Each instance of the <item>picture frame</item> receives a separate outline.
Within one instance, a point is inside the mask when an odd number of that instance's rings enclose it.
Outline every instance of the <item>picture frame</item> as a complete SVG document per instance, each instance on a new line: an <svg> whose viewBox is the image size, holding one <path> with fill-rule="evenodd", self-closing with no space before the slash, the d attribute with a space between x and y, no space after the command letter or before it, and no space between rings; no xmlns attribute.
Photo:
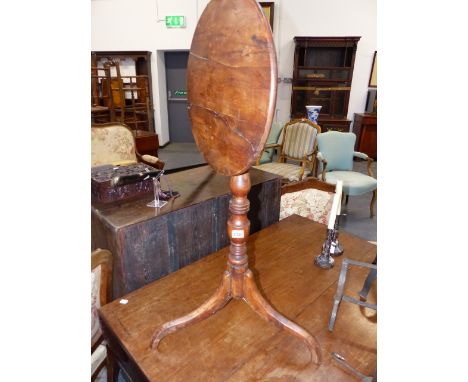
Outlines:
<svg viewBox="0 0 468 382"><path fill-rule="evenodd" d="M273 31L274 11L274 2L259 2L260 5L266 17L270 24L271 30Z"/></svg>
<svg viewBox="0 0 468 382"><path fill-rule="evenodd" d="M374 54L373 60L370 77L368 87L375 88L377 88L377 51L375 51Z"/></svg>

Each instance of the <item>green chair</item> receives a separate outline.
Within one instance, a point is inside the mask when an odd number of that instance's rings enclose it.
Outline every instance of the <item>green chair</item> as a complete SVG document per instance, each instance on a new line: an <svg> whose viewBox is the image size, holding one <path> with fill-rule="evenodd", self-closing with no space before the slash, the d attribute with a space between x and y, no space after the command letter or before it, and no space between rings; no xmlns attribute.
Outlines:
<svg viewBox="0 0 468 382"><path fill-rule="evenodd" d="M276 145L278 142L280 136L283 129L283 125L279 123L275 122L273 122L266 142L266 146L271 145ZM267 163L272 162L275 149L273 146L272 148L268 148L264 150L261 157L259 161L259 164L263 164Z"/></svg>
<svg viewBox="0 0 468 382"><path fill-rule="evenodd" d="M374 206L377 195L377 181L374 177L371 168L373 160L366 154L354 151L356 136L354 133L345 133L334 131L328 131L317 136L318 151L317 156L321 169L321 180L335 185L338 179L343 181L343 194L347 196L355 196L364 194L373 191L373 196L370 205L370 216L374 217ZM368 161L367 175L353 171L353 157L357 157Z"/></svg>

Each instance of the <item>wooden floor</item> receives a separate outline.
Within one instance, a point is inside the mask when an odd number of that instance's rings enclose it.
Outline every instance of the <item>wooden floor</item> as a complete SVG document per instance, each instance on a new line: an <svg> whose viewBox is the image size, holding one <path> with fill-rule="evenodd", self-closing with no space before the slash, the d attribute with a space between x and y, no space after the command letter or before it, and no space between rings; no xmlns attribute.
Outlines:
<svg viewBox="0 0 468 382"><path fill-rule="evenodd" d="M376 367L376 312L345 302L341 304L334 331L330 333L327 329L342 259L338 257L336 266L330 270L323 270L313 266L313 259L318 254L325 235L326 227L294 215L251 236L248 243L250 264L262 293L277 310L316 336L323 349L323 364L319 367L311 363L307 348L301 341L260 318L242 301L232 301L218 313L202 322L170 335L161 342L158 353L149 349L151 337L159 326L196 308L216 290L226 263L227 248L223 249L197 262L127 295L128 304L123 305L116 301L104 307L101 312L106 331L112 334L111 346L121 346L127 363L138 364L140 372L147 380L156 381L353 381L360 380L330 358L330 352L337 352L344 356L349 363L366 375L372 375ZM376 246L343 232L340 237L347 257L357 260L372 262L376 253ZM351 267L345 292L356 297L367 274L367 270ZM368 302L376 302L376 284L369 294Z"/></svg>

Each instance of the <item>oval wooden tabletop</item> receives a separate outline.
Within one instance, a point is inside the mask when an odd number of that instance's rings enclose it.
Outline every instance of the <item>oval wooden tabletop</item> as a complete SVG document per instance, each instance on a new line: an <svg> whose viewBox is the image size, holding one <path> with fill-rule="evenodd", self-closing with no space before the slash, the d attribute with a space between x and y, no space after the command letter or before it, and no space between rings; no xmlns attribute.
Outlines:
<svg viewBox="0 0 468 382"><path fill-rule="evenodd" d="M247 171L261 153L269 132L273 118L276 99L277 75L276 54L270 26L256 0L212 0L205 9L198 23L192 42L188 63L187 87L188 105L194 138L206 161L218 172L224 175L238 175Z"/></svg>

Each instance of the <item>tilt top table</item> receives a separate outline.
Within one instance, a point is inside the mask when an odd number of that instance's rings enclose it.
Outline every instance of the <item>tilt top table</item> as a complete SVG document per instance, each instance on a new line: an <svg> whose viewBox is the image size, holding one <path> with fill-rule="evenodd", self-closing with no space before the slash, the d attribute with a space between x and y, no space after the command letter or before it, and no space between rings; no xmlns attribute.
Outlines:
<svg viewBox="0 0 468 382"><path fill-rule="evenodd" d="M184 381L308 381L357 381L356 377L331 358L331 352L340 353L354 367L366 375L372 375L376 366L376 313L352 304L342 303L333 333L327 330L343 256L336 259L336 266L328 271L313 265L314 257L320 252L327 226L293 215L250 236L247 243L250 266L259 288L273 306L317 337L322 347L323 357L321 367L313 363L304 341L265 321L242 301L234 300L208 319L167 336L159 345L159 351L151 350L149 340L155 329L167 321L196 308L211 295L221 281L229 248L224 248L186 267L125 296L128 304L121 304L118 299L100 309L100 316L104 334L109 344L109 355L112 363L117 362L131 381ZM359 261L370 262L376 257L376 246L342 231L340 240L346 250L346 257ZM347 279L347 291L359 291L367 275L367 269L353 268ZM374 287L367 300L372 302L376 299Z"/></svg>

